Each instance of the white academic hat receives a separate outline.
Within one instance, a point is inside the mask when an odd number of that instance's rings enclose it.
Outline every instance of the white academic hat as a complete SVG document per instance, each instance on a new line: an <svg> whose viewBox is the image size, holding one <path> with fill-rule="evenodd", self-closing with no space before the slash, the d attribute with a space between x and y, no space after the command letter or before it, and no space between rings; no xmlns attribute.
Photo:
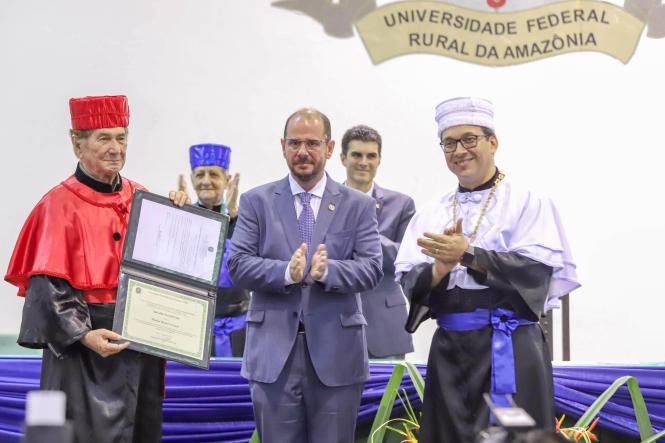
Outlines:
<svg viewBox="0 0 665 443"><path fill-rule="evenodd" d="M435 119L438 125L438 133L439 137L447 128L460 125L472 125L485 127L494 131L494 108L492 103L488 100L482 98L470 97L459 97L444 101L437 105Z"/></svg>

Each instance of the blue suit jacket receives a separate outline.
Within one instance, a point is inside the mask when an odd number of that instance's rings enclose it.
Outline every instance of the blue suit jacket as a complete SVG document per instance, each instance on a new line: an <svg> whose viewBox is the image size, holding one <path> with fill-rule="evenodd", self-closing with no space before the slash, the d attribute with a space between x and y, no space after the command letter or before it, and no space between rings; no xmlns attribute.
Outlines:
<svg viewBox="0 0 665 443"><path fill-rule="evenodd" d="M342 386L365 381L368 376L368 367L365 331L366 320L362 312L359 292L373 288L382 276L382 262L374 199L345 187L328 178L312 236L312 246L308 253L308 262L317 245L324 242L328 253L328 273L325 284L319 282L301 283L285 286L284 276L292 254L301 244L292 193L287 178L261 186L241 195L238 221L234 232L229 260L229 270L235 285L254 291L247 316L247 335L241 375L249 380L267 383L272 383L278 378L294 344L301 314L305 325L307 345L313 366L320 380L327 386Z"/></svg>
<svg viewBox="0 0 665 443"><path fill-rule="evenodd" d="M374 356L382 357L413 352L413 344L411 336L405 329L407 317L406 301L401 288L394 280L394 262L401 242L408 224L415 212L415 205L413 200L406 195L379 187L375 182L373 196L376 201L376 207L383 259L383 271L384 275L379 284L375 289L361 293L363 311L368 322L366 333L369 352Z"/></svg>

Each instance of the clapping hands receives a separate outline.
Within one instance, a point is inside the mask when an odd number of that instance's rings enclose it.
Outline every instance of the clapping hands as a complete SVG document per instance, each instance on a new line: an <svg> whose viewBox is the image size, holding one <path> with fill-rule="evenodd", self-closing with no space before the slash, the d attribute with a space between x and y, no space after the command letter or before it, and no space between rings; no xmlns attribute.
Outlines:
<svg viewBox="0 0 665 443"><path fill-rule="evenodd" d="M302 282L305 276L307 253L307 244L303 242L293 254L289 263L289 274L293 282L296 283ZM326 272L328 263L327 258L327 251L324 244L320 244L314 253L311 260L310 274L309 275L313 281L318 281L322 279Z"/></svg>
<svg viewBox="0 0 665 443"><path fill-rule="evenodd" d="M424 238L419 238L416 243L422 248L421 251L424 255L434 258L432 272L433 276L432 281L432 287L438 285L443 278L451 271L460 260L469 244L463 233L463 220L459 218L454 227L445 229L442 234L427 232L423 234Z"/></svg>

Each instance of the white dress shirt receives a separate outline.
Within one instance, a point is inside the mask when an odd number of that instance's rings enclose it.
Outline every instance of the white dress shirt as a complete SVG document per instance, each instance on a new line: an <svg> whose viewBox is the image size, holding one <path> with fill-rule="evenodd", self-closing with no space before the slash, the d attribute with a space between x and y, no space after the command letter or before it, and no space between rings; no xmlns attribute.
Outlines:
<svg viewBox="0 0 665 443"><path fill-rule="evenodd" d="M324 173L323 177L317 183L310 191L305 191L298 183L290 173L288 177L290 187L293 197L294 206L296 211L297 218L299 218L303 209L303 205L298 194L308 192L311 194L310 205L312 209L315 221L316 221L321 204L323 195L327 182L327 174ZM288 265L285 271L285 285L287 286L296 283L291 278L289 267ZM324 283L328 274L327 267L323 275L319 281ZM307 251L307 255L310 256L312 251Z"/></svg>
<svg viewBox="0 0 665 443"><path fill-rule="evenodd" d="M374 181L373 181L371 186L369 190L363 193L371 197L373 197L373 193L375 185L374 186ZM347 184L346 180L343 184L348 187L351 187ZM359 192L361 192L360 190Z"/></svg>

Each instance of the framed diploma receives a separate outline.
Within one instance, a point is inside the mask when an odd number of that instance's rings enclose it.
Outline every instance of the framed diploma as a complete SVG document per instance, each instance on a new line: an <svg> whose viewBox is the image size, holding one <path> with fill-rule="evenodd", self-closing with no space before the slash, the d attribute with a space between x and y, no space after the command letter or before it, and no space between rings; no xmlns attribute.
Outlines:
<svg viewBox="0 0 665 443"><path fill-rule="evenodd" d="M130 342L130 349L177 361L201 368L208 368L215 308L217 286L228 228L229 219L226 215L189 205L178 208L167 198L143 191L137 190L134 196L122 259L114 319L113 330Z"/></svg>

